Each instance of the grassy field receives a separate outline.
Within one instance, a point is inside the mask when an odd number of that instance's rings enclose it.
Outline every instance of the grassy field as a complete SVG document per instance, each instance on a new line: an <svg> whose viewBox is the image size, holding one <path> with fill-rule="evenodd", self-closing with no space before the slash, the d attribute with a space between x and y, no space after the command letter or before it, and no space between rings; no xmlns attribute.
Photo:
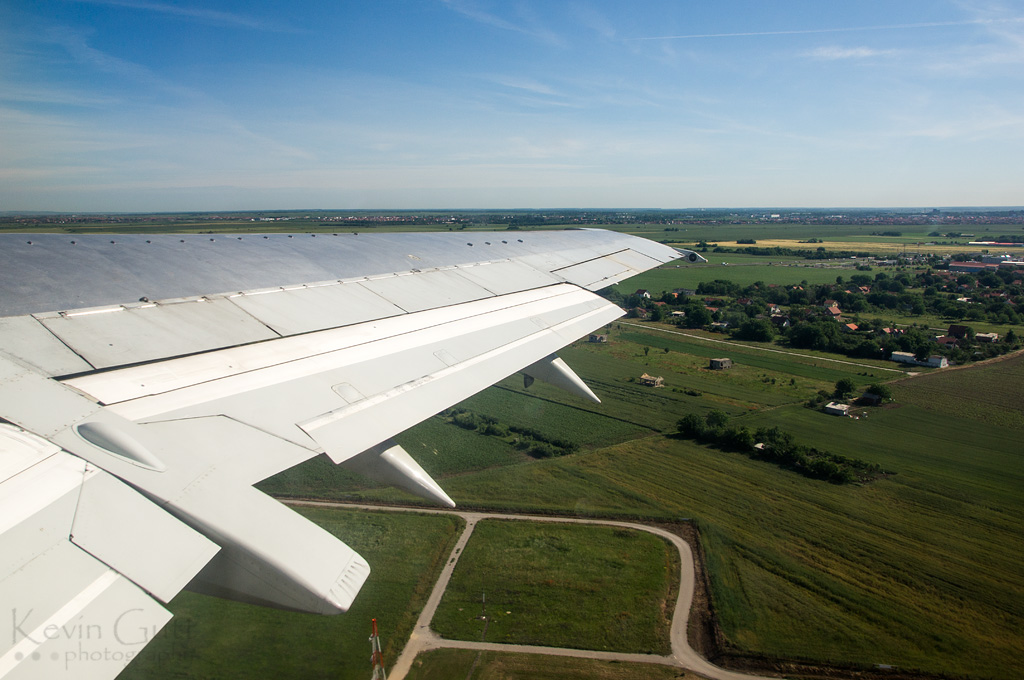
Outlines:
<svg viewBox="0 0 1024 680"><path fill-rule="evenodd" d="M479 521L461 557L431 626L445 638L640 653L669 654L669 614L673 608L678 586L678 552L664 540L645 532L610 527L490 520Z"/></svg>
<svg viewBox="0 0 1024 680"><path fill-rule="evenodd" d="M1013 428L1024 432L1024 373L1021 366L1023 360L1019 357L996 361L973 367L969 370L960 369L930 374L927 380L913 381L902 381L894 385L895 395L900 403L911 404L932 412L943 413L953 412L962 417L987 425Z"/></svg>
<svg viewBox="0 0 1024 680"><path fill-rule="evenodd" d="M457 517L347 510L300 508L300 512L343 540L368 560L373 570L352 608L344 615L328 617L285 612L183 592L168 605L175 617L124 671L119 678L303 678L320 677L364 679L368 674L370 620L377 617L386 660L397 658L452 547L461 521Z"/></svg>
<svg viewBox="0 0 1024 680"><path fill-rule="evenodd" d="M699 680L699 676L670 667L652 664L625 663L553 656L486 652L479 653L469 650L441 649L419 655L407 676L408 680L450 680L454 678L472 680Z"/></svg>
<svg viewBox="0 0 1024 680"><path fill-rule="evenodd" d="M763 257L751 261L747 255L741 263L724 265L731 257L725 254L705 253L709 263L678 265L670 264L644 272L615 287L620 293L629 294L639 289L646 289L657 295L664 291L672 291L679 288L696 289L700 283L718 280L728 280L744 287L759 282L783 286L801 284L835 283L837 275L847 279L853 274L865 273L873 277L877 273L883 271L889 272L893 269L874 266L871 272L858 272L851 261L823 264L804 260L796 261L789 259L780 265L777 259Z"/></svg>
<svg viewBox="0 0 1024 680"><path fill-rule="evenodd" d="M1012 400L1002 408L977 407L988 415L960 411L961 400L976 395L992 404L1017 398L1024 376L1024 358L997 364L926 375L898 383L896 408L872 409L869 419L838 419L792 404L739 417L748 426L775 425L795 434L800 442L880 464L897 474L864 486L838 486L803 478L745 457L663 437L649 437L580 456L541 462L524 469L493 469L451 480L447 490L460 502L489 507L530 507L601 514L630 513L697 518L709 563L714 602L733 653L807 659L864 666L880 663L976 677L1015 678L1024 673L1024 659L1018 654L1024 640L1024 574L1018 562L1024 551L1024 458L1020 445L1023 429Z"/></svg>
<svg viewBox="0 0 1024 680"><path fill-rule="evenodd" d="M967 245L971 239L951 239L928 237L926 233L918 233L901 237L883 237L871 235L853 236L834 240L831 235L827 235L820 243L810 244L801 243L797 240L784 238L774 238L758 239L755 246L769 248L814 249L822 247L829 251L851 251L864 252L880 256L892 256L902 253L910 255L935 253L940 254L958 253L978 249ZM728 248L742 248L748 245L731 241L718 241L717 245Z"/></svg>

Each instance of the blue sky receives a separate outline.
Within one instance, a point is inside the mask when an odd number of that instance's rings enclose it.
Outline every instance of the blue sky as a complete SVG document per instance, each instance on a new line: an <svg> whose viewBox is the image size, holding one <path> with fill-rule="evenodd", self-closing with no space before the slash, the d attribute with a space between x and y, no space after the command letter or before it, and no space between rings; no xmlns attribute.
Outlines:
<svg viewBox="0 0 1024 680"><path fill-rule="evenodd" d="M796 1L596 0L344 0L305 2L162 0L10 0L0 4L0 210L143 211L334 208L607 208L944 206L1024 204L1024 2L921 0Z"/></svg>

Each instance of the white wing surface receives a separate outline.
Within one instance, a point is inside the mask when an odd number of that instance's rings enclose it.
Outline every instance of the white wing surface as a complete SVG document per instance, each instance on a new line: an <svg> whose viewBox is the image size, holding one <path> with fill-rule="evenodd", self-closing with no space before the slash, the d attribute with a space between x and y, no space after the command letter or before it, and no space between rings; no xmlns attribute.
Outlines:
<svg viewBox="0 0 1024 680"><path fill-rule="evenodd" d="M370 571L365 561L341 541L258 491L251 485L318 454L442 504L455 504L391 438L416 423L517 371L597 399L554 352L623 313L592 292L669 260L697 255L617 233L582 229L573 232L373 235L115 236L2 235L0 239L0 600L12 610L0 618L0 677L110 677L118 672L171 616L162 606L183 588L280 608L326 614L346 611Z"/></svg>

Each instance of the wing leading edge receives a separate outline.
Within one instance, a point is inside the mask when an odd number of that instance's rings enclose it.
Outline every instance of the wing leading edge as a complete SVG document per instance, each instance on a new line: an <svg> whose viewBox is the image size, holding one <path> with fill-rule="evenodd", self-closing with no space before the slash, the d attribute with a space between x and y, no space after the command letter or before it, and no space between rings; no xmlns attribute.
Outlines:
<svg viewBox="0 0 1024 680"><path fill-rule="evenodd" d="M554 352L623 314L594 291L674 258L699 256L622 234L584 229L573 232L351 236L141 237L0 236L0 469L0 569L0 601L19 603L10 636L0 629L0 677L36 677L50 658L49 675L69 653L70 640L35 633L66 629L70 620L109 633L95 649L117 659L88 667L103 678L117 672L145 642L119 646L111 622L128 601L140 605L149 638L170 616L162 606L182 588L297 611L335 613L346 610L370 572L366 562L342 542L253 488L252 484L323 452L337 462L445 505L455 504L391 438L515 371L597 398ZM52 272L36 289L25 286L26 276Z"/></svg>

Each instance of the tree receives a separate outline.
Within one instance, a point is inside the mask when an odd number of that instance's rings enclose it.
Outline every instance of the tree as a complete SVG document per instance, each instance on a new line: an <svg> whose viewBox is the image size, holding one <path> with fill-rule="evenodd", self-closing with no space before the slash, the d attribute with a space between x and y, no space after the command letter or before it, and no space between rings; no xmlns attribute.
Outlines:
<svg viewBox="0 0 1024 680"><path fill-rule="evenodd" d="M848 397L855 390L856 386L852 379L848 378L843 378L836 382L835 387L834 396L840 399Z"/></svg>
<svg viewBox="0 0 1024 680"><path fill-rule="evenodd" d="M742 322L736 334L737 339L765 342L770 342L775 334L775 325L765 319L749 319Z"/></svg>
<svg viewBox="0 0 1024 680"><path fill-rule="evenodd" d="M677 427L681 434L688 437L695 438L699 438L704 434L706 427L704 420L695 414L691 413L685 416L677 422Z"/></svg>
<svg viewBox="0 0 1024 680"><path fill-rule="evenodd" d="M720 410L716 409L707 413L705 417L705 421L708 427L714 429L718 429L724 427L728 422L729 418L728 414Z"/></svg>
<svg viewBox="0 0 1024 680"><path fill-rule="evenodd" d="M875 383L869 386L866 390L867 393L874 394L884 400L888 400L892 399L892 390L888 385Z"/></svg>
<svg viewBox="0 0 1024 680"><path fill-rule="evenodd" d="M701 328L712 323L712 318L711 314L705 307L698 305L694 305L686 309L685 325L689 328Z"/></svg>

